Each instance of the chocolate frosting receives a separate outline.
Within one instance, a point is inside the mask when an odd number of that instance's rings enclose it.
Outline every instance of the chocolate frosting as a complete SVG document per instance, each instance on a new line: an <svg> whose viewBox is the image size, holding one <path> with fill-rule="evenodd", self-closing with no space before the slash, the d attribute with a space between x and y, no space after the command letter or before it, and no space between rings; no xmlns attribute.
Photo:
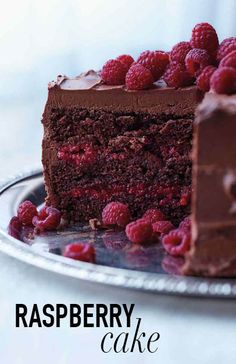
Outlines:
<svg viewBox="0 0 236 364"><path fill-rule="evenodd" d="M66 76L58 76L56 81L49 84L49 90L48 107L57 106L69 107L78 106L89 108L98 108L113 111L139 111L160 114L164 113L170 115L181 116L193 114L196 106L202 98L202 93L194 86L178 89L167 87L163 81L156 82L153 87L147 90L131 91L127 90L124 85L116 86L109 86L104 84L98 72L90 70L74 78L69 78Z"/></svg>
<svg viewBox="0 0 236 364"><path fill-rule="evenodd" d="M98 85L102 83L101 77L100 77L98 73L92 70L90 70L84 73L83 73L76 77L71 79L66 76L60 76L62 75L57 76L57 80L58 81L49 83L49 89L54 87L58 87L65 90L86 90L91 89Z"/></svg>
<svg viewBox="0 0 236 364"><path fill-rule="evenodd" d="M93 70L89 70L86 72L82 73L78 76L74 78L70 78L66 76L58 75L56 81L49 82L49 88L58 87L64 90L82 90L95 89L99 91L105 90L118 89L122 89L128 92L135 92L133 91L128 91L125 87L125 85L107 85L103 82L99 72ZM166 87L165 81L158 81L153 84L153 89L162 87Z"/></svg>
<svg viewBox="0 0 236 364"><path fill-rule="evenodd" d="M236 163L236 145L235 141L236 129L236 96L217 95L209 92L205 97L202 103L197 110L194 132L193 155L193 168L192 229L192 246L184 269L184 273L193 274L221 276L236 275Z"/></svg>
<svg viewBox="0 0 236 364"><path fill-rule="evenodd" d="M225 193L232 201L231 208L230 207L229 213L235 216L236 216L236 171L230 170L225 175L223 179L223 185Z"/></svg>
<svg viewBox="0 0 236 364"><path fill-rule="evenodd" d="M236 171L230 171L224 176L223 183L225 192L231 199L236 200Z"/></svg>

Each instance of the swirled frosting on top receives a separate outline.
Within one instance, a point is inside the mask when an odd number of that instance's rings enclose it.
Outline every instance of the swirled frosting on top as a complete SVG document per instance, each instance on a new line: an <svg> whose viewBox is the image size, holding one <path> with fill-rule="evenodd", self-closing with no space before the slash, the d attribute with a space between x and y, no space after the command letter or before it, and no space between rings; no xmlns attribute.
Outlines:
<svg viewBox="0 0 236 364"><path fill-rule="evenodd" d="M125 85L107 85L103 82L99 72L93 70L89 70L89 71L82 73L74 78L70 78L64 75L57 76L57 80L49 83L49 88L58 87L64 90L86 90L93 89L100 90L125 89ZM165 81L160 80L153 84L153 87L149 90L166 87Z"/></svg>
<svg viewBox="0 0 236 364"><path fill-rule="evenodd" d="M58 76L57 80L49 83L49 94L48 105L61 106L78 106L90 108L99 108L105 110L116 110L131 112L150 112L160 114L176 115L180 116L193 114L196 106L202 96L195 86L186 87L178 89L167 87L164 81L160 80L153 84L151 89L131 91L126 89L125 85L111 86L104 83L101 78L100 73L93 70L90 70L76 77L72 78L65 76Z"/></svg>

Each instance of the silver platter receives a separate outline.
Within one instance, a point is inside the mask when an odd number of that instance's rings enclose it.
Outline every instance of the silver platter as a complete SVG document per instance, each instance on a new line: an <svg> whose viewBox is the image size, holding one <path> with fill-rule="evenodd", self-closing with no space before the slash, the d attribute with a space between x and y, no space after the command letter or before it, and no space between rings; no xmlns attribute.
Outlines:
<svg viewBox="0 0 236 364"><path fill-rule="evenodd" d="M164 294L170 294L190 296L236 298L236 279L210 279L198 277L184 277L177 274L176 265L171 262L162 264L166 258L160 246L150 247L143 251L144 256L131 253L132 249L121 232L116 234L114 239L114 233L104 232L95 232L84 226L79 226L56 233L49 233L32 240L25 235L24 242L15 239L8 235L7 228L9 220L16 212L17 207L22 200L29 198L38 206L43 203L45 193L41 169L24 173L0 182L0 251L34 266L67 276L92 282ZM95 243L97 257L97 264L86 263L65 258L59 254L63 246L70 241L79 239Z"/></svg>

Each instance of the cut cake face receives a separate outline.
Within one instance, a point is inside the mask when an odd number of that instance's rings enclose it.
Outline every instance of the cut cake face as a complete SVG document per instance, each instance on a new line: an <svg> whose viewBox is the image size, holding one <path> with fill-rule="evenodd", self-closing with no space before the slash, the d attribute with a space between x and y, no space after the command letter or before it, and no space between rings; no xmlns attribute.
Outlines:
<svg viewBox="0 0 236 364"><path fill-rule="evenodd" d="M160 82L151 89L139 91L128 91L122 86L109 86L103 85L97 73L91 71L75 79L61 78L57 82L50 85L48 99L43 117L44 130L43 149L43 162L46 187L48 195L48 203L60 209L65 218L70 222L86 222L93 218L101 218L101 211L107 203L114 200L127 203L134 218L140 217L149 208L158 208L176 225L190 213L191 189L191 166L192 128L195 108L202 96L195 86L177 89L167 87Z"/></svg>

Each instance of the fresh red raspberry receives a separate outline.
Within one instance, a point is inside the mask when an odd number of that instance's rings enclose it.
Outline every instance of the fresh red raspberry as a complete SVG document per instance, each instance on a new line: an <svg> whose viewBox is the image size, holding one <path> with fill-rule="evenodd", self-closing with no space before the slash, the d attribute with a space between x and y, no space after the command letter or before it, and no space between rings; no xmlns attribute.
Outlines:
<svg viewBox="0 0 236 364"><path fill-rule="evenodd" d="M20 204L17 210L17 215L20 221L23 225L32 226L32 221L33 217L38 215L37 209L35 205L30 201L27 200Z"/></svg>
<svg viewBox="0 0 236 364"><path fill-rule="evenodd" d="M93 246L91 244L82 242L75 242L67 245L64 250L63 255L65 257L70 258L76 260L93 263L95 262L95 250Z"/></svg>
<svg viewBox="0 0 236 364"><path fill-rule="evenodd" d="M126 75L125 82L126 86L128 90L139 90L146 89L151 87L153 83L153 77L150 71L140 64L136 63L132 65Z"/></svg>
<svg viewBox="0 0 236 364"><path fill-rule="evenodd" d="M111 225L116 225L120 227L124 227L130 222L131 218L130 212L128 206L122 203L118 202L112 202L108 204L107 204L103 210L102 213L102 218L103 224L108 226Z"/></svg>
<svg viewBox="0 0 236 364"><path fill-rule="evenodd" d="M125 76L127 71L127 67L124 64L117 60L111 59L106 62L102 69L101 73L101 77L104 82L108 85L121 85L125 83Z"/></svg>
<svg viewBox="0 0 236 364"><path fill-rule="evenodd" d="M171 62L175 62L183 64L185 63L185 60L186 56L191 49L192 49L190 43L190 42L183 41L178 43L172 48L172 49L170 53L170 58Z"/></svg>
<svg viewBox="0 0 236 364"><path fill-rule="evenodd" d="M83 144L75 145L76 146L71 145L67 145L60 148L57 155L59 159L75 165L81 168L87 167L92 165L96 163L97 157L97 153L96 151L91 144L85 143L81 143Z"/></svg>
<svg viewBox="0 0 236 364"><path fill-rule="evenodd" d="M208 92L210 89L210 81L211 77L216 70L216 67L209 65L211 66L206 66L198 77L196 83L199 89L204 92Z"/></svg>
<svg viewBox="0 0 236 364"><path fill-rule="evenodd" d="M165 249L170 255L175 256L182 256L189 250L190 246L191 237L189 233L183 230L177 229L173 230L171 230L166 236L165 234L162 240L162 243Z"/></svg>
<svg viewBox="0 0 236 364"><path fill-rule="evenodd" d="M236 69L236 50L235 50L231 52L223 58L220 62L219 67L231 67Z"/></svg>
<svg viewBox="0 0 236 364"><path fill-rule="evenodd" d="M8 228L8 234L13 237L19 240L20 240L20 237L22 229L22 224L19 219L19 218L15 216L13 217L12 217L9 223Z"/></svg>
<svg viewBox="0 0 236 364"><path fill-rule="evenodd" d="M142 217L142 219L145 219L152 223L154 223L158 221L165 220L165 217L161 210L153 208L154 209L148 209L144 214Z"/></svg>
<svg viewBox="0 0 236 364"><path fill-rule="evenodd" d="M38 214L38 217L41 219L39 220L43 220L47 218L48 214L47 210L48 206L44 205L45 206L41 208Z"/></svg>
<svg viewBox="0 0 236 364"><path fill-rule="evenodd" d="M59 210L55 208L46 206L42 208L43 209L39 212L38 216L35 216L32 221L33 225L40 231L50 230L54 230L59 226L61 218L61 214Z"/></svg>
<svg viewBox="0 0 236 364"><path fill-rule="evenodd" d="M213 91L220 94L231 94L236 92L236 69L229 67L221 67L215 71L212 76L210 81L210 85Z"/></svg>
<svg viewBox="0 0 236 364"><path fill-rule="evenodd" d="M137 62L143 66L151 71L154 81L157 81L163 74L169 62L169 57L168 53L161 51L143 51L139 57L138 56Z"/></svg>
<svg viewBox="0 0 236 364"><path fill-rule="evenodd" d="M134 61L133 57L129 55L128 55L124 54L126 55L121 55L116 58L116 60L117 60L123 64L123 67L124 65L126 69L126 73L128 71L131 65Z"/></svg>
<svg viewBox="0 0 236 364"><path fill-rule="evenodd" d="M181 230L183 230L189 232L191 231L191 218L189 217L187 217L180 223L179 228Z"/></svg>
<svg viewBox="0 0 236 364"><path fill-rule="evenodd" d="M202 49L196 49L196 48L189 51L185 59L185 65L188 72L193 76L198 76L206 66L208 66L210 63L211 62L210 57L206 50Z"/></svg>
<svg viewBox="0 0 236 364"><path fill-rule="evenodd" d="M191 85L194 81L194 79L187 71L184 65L176 62L172 62L167 68L167 69L163 76L163 79L169 87L172 87L177 88Z"/></svg>
<svg viewBox="0 0 236 364"><path fill-rule="evenodd" d="M234 50L236 50L236 37L229 37L231 38L227 38L221 42L217 53L217 60L220 62L223 58Z"/></svg>
<svg viewBox="0 0 236 364"><path fill-rule="evenodd" d="M139 219L135 221L130 223L126 226L126 234L129 240L134 243L138 244L147 243L151 240L153 231L152 226L152 224L147 220L143 219Z"/></svg>
<svg viewBox="0 0 236 364"><path fill-rule="evenodd" d="M174 228L173 224L169 221L158 221L152 224L153 230L153 232L159 235L166 234L170 231L174 229Z"/></svg>
<svg viewBox="0 0 236 364"><path fill-rule="evenodd" d="M214 59L215 59L219 43L217 34L215 30L210 24L206 23L199 23L193 28L190 43L193 49L194 48L203 49L207 51L210 56Z"/></svg>
<svg viewBox="0 0 236 364"><path fill-rule="evenodd" d="M180 206L186 206L190 203L191 197L191 192L189 188L184 188L181 192L180 200L179 202Z"/></svg>

